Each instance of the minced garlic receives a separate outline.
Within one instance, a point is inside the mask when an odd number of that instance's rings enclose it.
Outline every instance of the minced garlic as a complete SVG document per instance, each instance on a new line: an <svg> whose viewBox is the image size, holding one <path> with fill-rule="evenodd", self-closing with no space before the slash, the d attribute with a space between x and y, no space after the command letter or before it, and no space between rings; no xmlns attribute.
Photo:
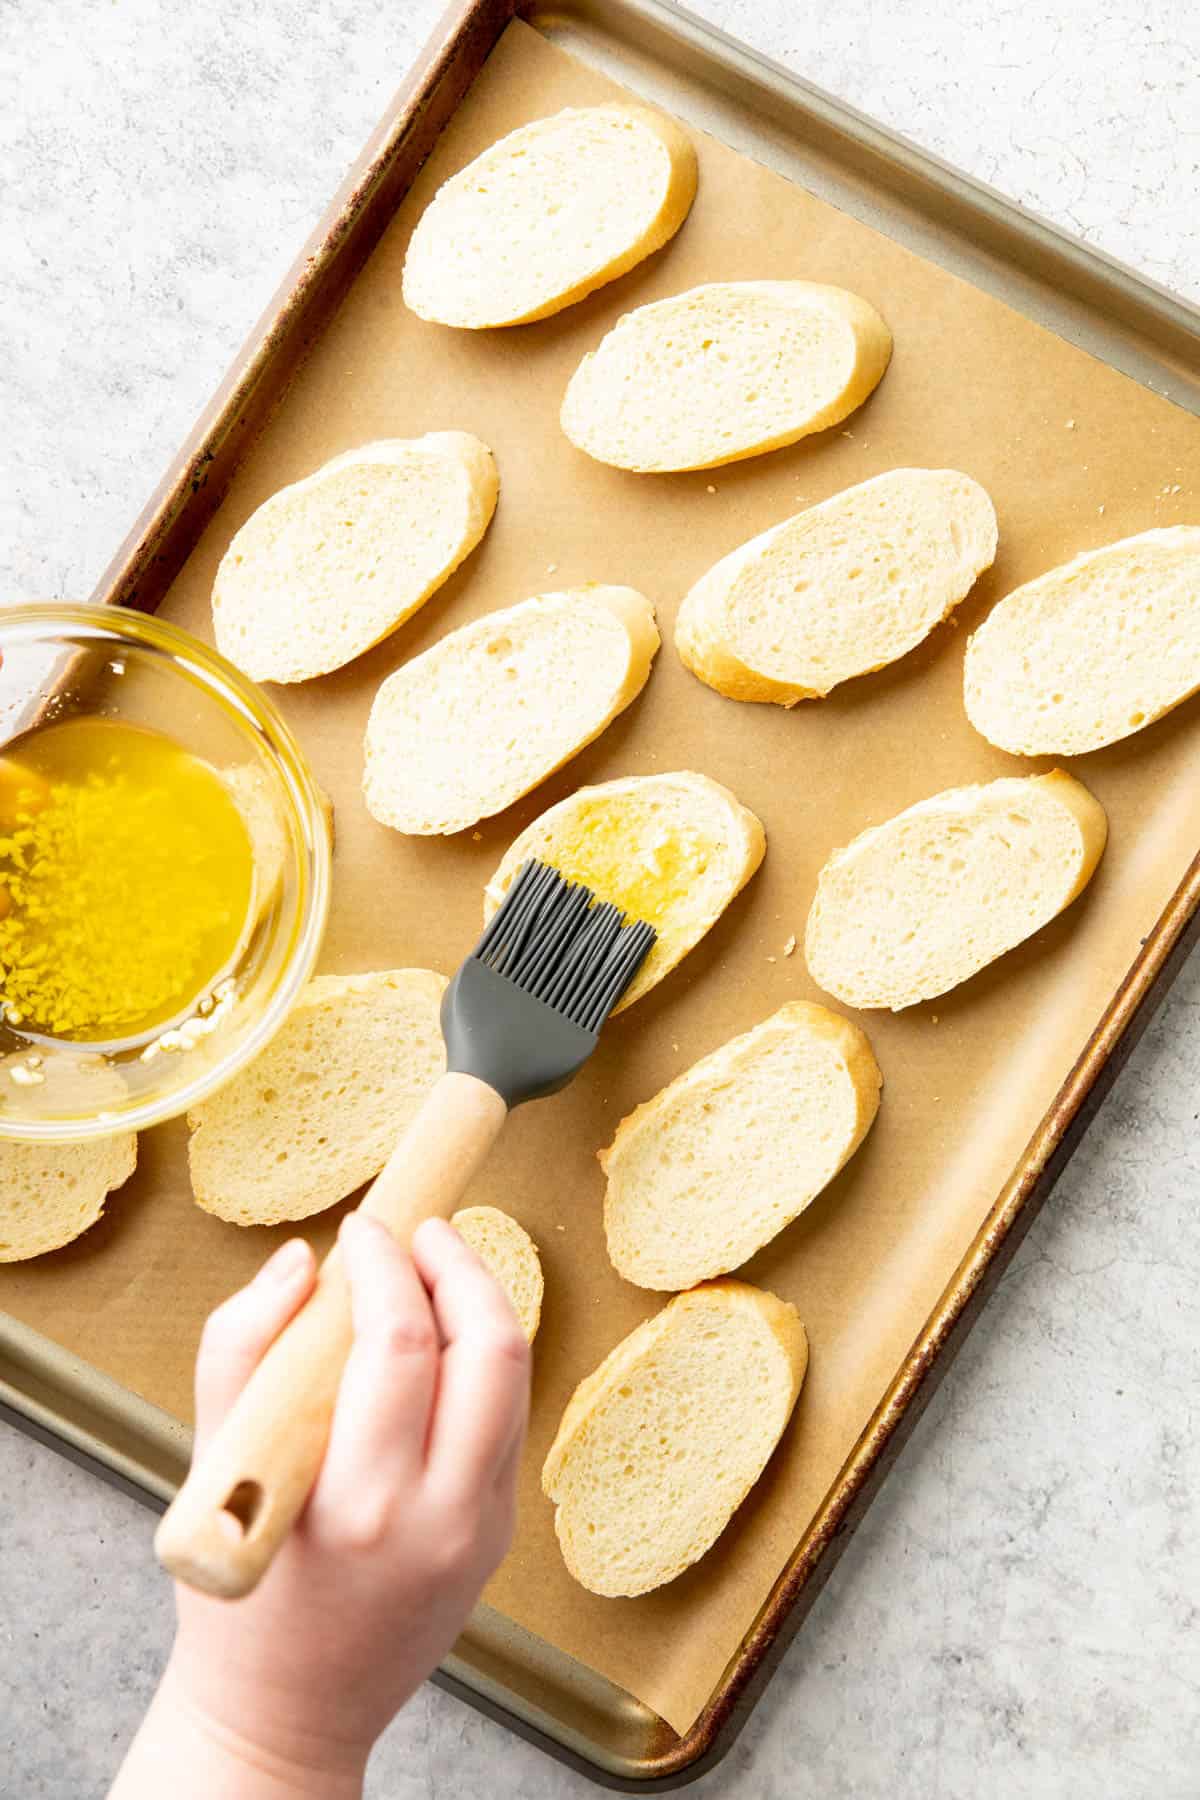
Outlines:
<svg viewBox="0 0 1200 1800"><path fill-rule="evenodd" d="M162 734L113 720L80 717L37 730L8 749L0 784L0 955L0 1003L9 1026L74 1041L117 1041L142 1036L186 1011L232 963L248 920L253 886L252 854L246 826L230 792L215 770Z"/></svg>
<svg viewBox="0 0 1200 1800"><path fill-rule="evenodd" d="M604 797L581 804L573 814L569 829L556 836L550 853L554 866L569 879L585 883L602 899L618 905L629 917L644 920L658 928L687 896L707 870L716 845L691 828L667 827L643 802L627 794L616 800Z"/></svg>

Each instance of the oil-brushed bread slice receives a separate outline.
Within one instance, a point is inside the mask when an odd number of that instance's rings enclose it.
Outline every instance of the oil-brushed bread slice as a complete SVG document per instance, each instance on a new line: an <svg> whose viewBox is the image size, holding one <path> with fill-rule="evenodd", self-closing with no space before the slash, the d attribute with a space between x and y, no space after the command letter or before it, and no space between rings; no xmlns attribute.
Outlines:
<svg viewBox="0 0 1200 1800"><path fill-rule="evenodd" d="M380 440L342 454L265 501L238 530L219 566L213 589L213 623L218 649L253 679L291 684L325 674L354 659L403 623L434 593L480 541L493 515L499 487L496 466L488 447L471 435L451 430L408 440Z"/></svg>
<svg viewBox="0 0 1200 1800"><path fill-rule="evenodd" d="M608 1181L603 1213L609 1256L620 1275L641 1287L680 1290L739 1267L803 1212L857 1150L877 1114L882 1077L866 1036L858 1026L822 1006L799 1001L786 1004L765 1021L706 1056L620 1123L612 1144L598 1155Z"/></svg>
<svg viewBox="0 0 1200 1800"><path fill-rule="evenodd" d="M440 187L412 234L403 271L403 296L410 309L425 319L460 328L479 329L531 322L557 312L626 272L670 240L687 216L697 187L696 155L690 139L670 117L640 106L616 104L566 110L521 127L497 142Z"/></svg>
<svg viewBox="0 0 1200 1800"><path fill-rule="evenodd" d="M619 1344L574 1391L543 1467L542 1488L556 1506L555 1527L567 1567L582 1586L602 1596L630 1596L644 1593L675 1578L710 1548L761 1474L791 1416L807 1367L807 1336L794 1308L774 1295L737 1281L720 1280L678 1295Z"/></svg>
<svg viewBox="0 0 1200 1800"><path fill-rule="evenodd" d="M0 1263L21 1261L40 1256L70 1243L100 1220L108 1194L124 1185L136 1167L136 1135L128 1132L94 1141L58 1145L0 1140Z"/></svg>
<svg viewBox="0 0 1200 1800"><path fill-rule="evenodd" d="M544 1283L538 1250L532 1239L514 1218L494 1207L482 1205L461 1209L452 1216L451 1223L485 1264L507 1295L527 1340L533 1343L540 1320Z"/></svg>
<svg viewBox="0 0 1200 1800"><path fill-rule="evenodd" d="M1003 778L987 784L948 790L911 807L835 852L822 870L807 925L804 953L816 984L852 1006L900 1009L947 992L1039 930L1074 900L1090 880L1106 843L1107 821L1103 808L1082 784L1060 770L1042 776Z"/></svg>
<svg viewBox="0 0 1200 1800"><path fill-rule="evenodd" d="M400 668L381 685L367 725L364 788L367 808L381 822L407 834L453 833L502 811L590 743L640 693L660 642L650 602L631 588L595 586L539 596L464 626Z"/></svg>
<svg viewBox="0 0 1200 1800"><path fill-rule="evenodd" d="M446 978L425 969L404 969L349 976L320 976L310 982L277 1035L256 1060L190 1114L189 1165L194 1196L201 1208L239 1225L268 1225L307 1217L340 1201L378 1173L445 1063L439 1013Z"/></svg>
<svg viewBox="0 0 1200 1800"><path fill-rule="evenodd" d="M996 746L1018 754L1081 754L1121 740L1164 715L1200 688L1200 524L1151 530L1083 554L1019 588L998 603L968 643L964 676L966 710L974 727Z"/></svg>
<svg viewBox="0 0 1200 1800"><path fill-rule="evenodd" d="M690 589L675 621L676 644L683 663L705 683L733 699L790 705L826 695L837 684L885 666L913 649L955 608L996 555L997 525L994 507L980 483L957 471L902 468L879 475L783 521L727 554Z"/></svg>
<svg viewBox="0 0 1200 1800"><path fill-rule="evenodd" d="M865 401L886 369L893 345L889 328L868 301L840 288L798 281L752 281L704 285L626 314L579 366L568 385L561 412L562 428L576 446L601 462L640 472L680 471L718 466L778 448L841 421Z"/></svg>
<svg viewBox="0 0 1200 1800"><path fill-rule="evenodd" d="M621 779L581 789L540 816L510 846L485 892L485 922L491 918L524 863L534 857L549 863L570 879L579 880L632 917L653 924L659 937L616 1009L627 1007L660 981L700 940L758 868L766 848L762 823L727 789L702 774L681 772Z"/></svg>

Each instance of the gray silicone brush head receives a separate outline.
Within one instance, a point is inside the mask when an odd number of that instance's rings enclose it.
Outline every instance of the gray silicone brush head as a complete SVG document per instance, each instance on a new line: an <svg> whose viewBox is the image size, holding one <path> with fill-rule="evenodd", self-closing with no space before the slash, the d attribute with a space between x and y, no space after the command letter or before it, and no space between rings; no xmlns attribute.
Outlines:
<svg viewBox="0 0 1200 1800"><path fill-rule="evenodd" d="M471 1074L494 1088L510 1107L557 1091L574 1076L596 1046L601 1028L657 939L654 929L644 922L628 922L616 906L603 902L584 884L570 882L548 865L532 860L524 865L475 949L448 986L440 1009L449 1071Z"/></svg>

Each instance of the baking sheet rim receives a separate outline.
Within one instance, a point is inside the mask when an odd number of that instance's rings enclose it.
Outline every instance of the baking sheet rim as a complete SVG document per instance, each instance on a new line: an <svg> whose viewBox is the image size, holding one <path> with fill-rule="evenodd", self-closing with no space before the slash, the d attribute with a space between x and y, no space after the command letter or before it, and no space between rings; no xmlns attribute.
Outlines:
<svg viewBox="0 0 1200 1800"><path fill-rule="evenodd" d="M931 1374L947 1367L946 1344L1021 1218L1037 1211L1059 1170L1051 1165L1106 1070L1115 1073L1116 1052L1130 1045L1130 1031L1164 972L1200 907L1199 855L1158 920L908 1354L822 1505L788 1561L704 1711L665 1756L640 1765L639 1788L710 1762L742 1696L837 1536L849 1536L843 1525ZM234 423L250 375L303 288L331 259L346 226L370 200L371 177L404 152L404 131L396 129L406 108L420 107L464 50L470 27L491 12L498 36L511 17L540 9L485 0L462 0L447 12L372 139L248 339L94 593L92 603L130 602L129 585L161 558L161 544L196 491L196 469ZM689 15L653 0L616 0L617 8L654 21L662 30L700 45L718 72L736 64L789 99L801 116L813 105L822 106L856 133L893 148L907 165L915 158L934 184L956 188L974 203L998 213L1020 237L1050 243L1104 283L1122 285L1169 329L1192 328L1200 344L1200 310L1044 221L1032 218L991 190ZM162 1480L84 1432L71 1430L62 1438L156 1503L162 1499ZM5 1382L4 1405L46 1433L45 1408ZM43 1338L47 1376L69 1355ZM452 1678L456 1690L466 1685L458 1662ZM514 1720L543 1736L514 1709Z"/></svg>

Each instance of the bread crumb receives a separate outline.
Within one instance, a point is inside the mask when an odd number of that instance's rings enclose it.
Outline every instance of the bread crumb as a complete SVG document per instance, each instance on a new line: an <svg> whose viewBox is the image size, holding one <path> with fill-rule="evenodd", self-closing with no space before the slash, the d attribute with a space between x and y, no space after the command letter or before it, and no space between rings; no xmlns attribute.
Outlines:
<svg viewBox="0 0 1200 1800"><path fill-rule="evenodd" d="M560 1232L564 1232L566 1228L563 1224L559 1223L556 1226L556 1230Z"/></svg>
<svg viewBox="0 0 1200 1800"><path fill-rule="evenodd" d="M933 1014L931 1017L931 1023L935 1025L939 1024L939 1015Z"/></svg>
<svg viewBox="0 0 1200 1800"><path fill-rule="evenodd" d="M556 563L549 563L546 568L546 574L552 574L556 572L559 565Z"/></svg>
<svg viewBox="0 0 1200 1800"><path fill-rule="evenodd" d="M477 830L472 832L472 840L476 842L483 841L483 834Z"/></svg>
<svg viewBox="0 0 1200 1800"><path fill-rule="evenodd" d="M766 959L769 963L773 964L776 963L777 959L774 955L768 955Z"/></svg>
<svg viewBox="0 0 1200 1800"><path fill-rule="evenodd" d="M679 1050L679 1044L675 1041L672 1045L673 1051L677 1053Z"/></svg>
<svg viewBox="0 0 1200 1800"><path fill-rule="evenodd" d="M791 934L788 938L783 947L783 955L788 958L794 953L797 946L797 940L795 934Z"/></svg>
<svg viewBox="0 0 1200 1800"><path fill-rule="evenodd" d="M707 485L706 491L711 494L714 494L718 491L715 485L711 483Z"/></svg>
<svg viewBox="0 0 1200 1800"><path fill-rule="evenodd" d="M1066 429L1071 430L1076 429L1076 422L1074 418L1066 420Z"/></svg>
<svg viewBox="0 0 1200 1800"><path fill-rule="evenodd" d="M1100 503L1097 510L1099 514L1103 515L1105 512L1105 503Z"/></svg>
<svg viewBox="0 0 1200 1800"><path fill-rule="evenodd" d="M849 439L853 439L853 433L849 430L843 430L842 434L845 438Z"/></svg>

